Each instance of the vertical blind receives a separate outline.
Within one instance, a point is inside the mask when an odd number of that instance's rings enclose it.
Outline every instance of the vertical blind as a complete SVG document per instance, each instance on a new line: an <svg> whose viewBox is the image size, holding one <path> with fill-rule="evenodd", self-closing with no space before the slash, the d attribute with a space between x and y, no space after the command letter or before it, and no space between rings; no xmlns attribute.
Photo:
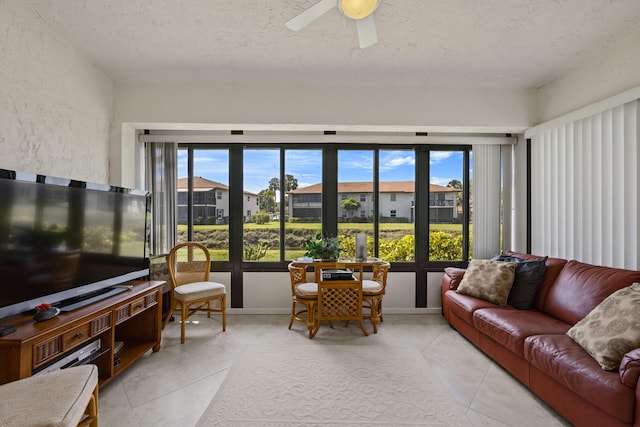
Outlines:
<svg viewBox="0 0 640 427"><path fill-rule="evenodd" d="M175 231L176 217L177 149L177 143L155 143L147 143L146 147L147 183L152 193L151 238L151 253L156 256L167 254L175 244L176 240Z"/></svg>
<svg viewBox="0 0 640 427"><path fill-rule="evenodd" d="M472 258L485 259L500 253L501 247L501 214L501 145L489 144L485 145L477 144L473 146L473 188L472 192L473 220L472 251Z"/></svg>
<svg viewBox="0 0 640 427"><path fill-rule="evenodd" d="M584 118L558 125L531 136L531 201L532 253L576 260L594 264L633 269L640 269L640 254L638 246L640 238L638 223L640 212L640 110L639 101L635 100Z"/></svg>

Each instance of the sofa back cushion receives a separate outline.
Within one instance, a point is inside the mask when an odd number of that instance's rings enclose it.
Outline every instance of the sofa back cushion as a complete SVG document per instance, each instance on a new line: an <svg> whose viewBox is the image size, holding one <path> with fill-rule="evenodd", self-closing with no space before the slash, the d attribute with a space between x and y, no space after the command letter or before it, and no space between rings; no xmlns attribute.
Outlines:
<svg viewBox="0 0 640 427"><path fill-rule="evenodd" d="M640 271L619 269L588 264L572 260L568 261L546 294L541 310L556 318L572 325L582 319L608 296L614 292L630 285L634 282L640 281Z"/></svg>

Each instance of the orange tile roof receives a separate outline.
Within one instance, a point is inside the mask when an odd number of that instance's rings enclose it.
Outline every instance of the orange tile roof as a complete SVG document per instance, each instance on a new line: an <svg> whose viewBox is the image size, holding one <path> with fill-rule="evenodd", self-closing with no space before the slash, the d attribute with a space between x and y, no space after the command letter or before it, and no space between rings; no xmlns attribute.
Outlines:
<svg viewBox="0 0 640 427"><path fill-rule="evenodd" d="M205 191L215 189L223 189L228 190L229 188L228 186L218 182L213 181L200 177L194 177L194 190L201 191ZM177 188L179 189L186 190L188 187L188 178L178 178L177 183Z"/></svg>
<svg viewBox="0 0 640 427"><path fill-rule="evenodd" d="M209 180L201 177L194 177L194 191L199 192L211 191L216 189L229 190L229 188L227 185L214 181ZM178 191L186 191L188 184L188 178L178 178L177 183L177 187ZM256 196L256 194L248 191L244 191L243 194L252 195Z"/></svg>

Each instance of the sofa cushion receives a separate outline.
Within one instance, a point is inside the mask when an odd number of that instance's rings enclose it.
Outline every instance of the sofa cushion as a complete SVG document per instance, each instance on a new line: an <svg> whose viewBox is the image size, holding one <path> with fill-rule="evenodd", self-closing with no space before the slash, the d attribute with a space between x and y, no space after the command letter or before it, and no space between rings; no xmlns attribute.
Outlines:
<svg viewBox="0 0 640 427"><path fill-rule="evenodd" d="M444 298L446 307L448 307L449 311L455 314L471 325L473 324L473 313L477 310L483 308L493 308L498 306L490 302L466 295L450 290L445 293Z"/></svg>
<svg viewBox="0 0 640 427"><path fill-rule="evenodd" d="M599 364L604 369L610 370L618 368L624 355L631 350L640 347L640 283L635 283L630 286L617 291L610 295L584 318L574 325L566 334L585 349Z"/></svg>
<svg viewBox="0 0 640 427"><path fill-rule="evenodd" d="M535 310L519 310L508 307L502 308L502 307L477 309L473 315L473 324L478 330L504 346L521 357L524 357L524 340L529 336L543 334L564 334L569 329L570 325L553 318Z"/></svg>
<svg viewBox="0 0 640 427"><path fill-rule="evenodd" d="M507 304L518 309L526 310L532 308L543 278L546 266L547 257L534 260L526 260L515 256L503 255L498 255L495 259L501 261L517 263L514 282L508 297Z"/></svg>
<svg viewBox="0 0 640 427"><path fill-rule="evenodd" d="M509 292L513 284L515 273L516 263L491 260L483 260L475 259L470 261L467 270L458 287L457 292L485 300L502 306L506 305Z"/></svg>
<svg viewBox="0 0 640 427"><path fill-rule="evenodd" d="M628 286L635 282L640 282L640 271L627 270L591 265L572 260L567 262L546 295L542 311L567 323L573 325L583 318L609 295L618 290Z"/></svg>
<svg viewBox="0 0 640 427"><path fill-rule="evenodd" d="M536 335L525 338L524 351L524 357L539 370L582 397L593 405L615 418L620 419L623 423L632 424L634 411L635 391L622 383L617 372L602 370L594 359L567 335Z"/></svg>

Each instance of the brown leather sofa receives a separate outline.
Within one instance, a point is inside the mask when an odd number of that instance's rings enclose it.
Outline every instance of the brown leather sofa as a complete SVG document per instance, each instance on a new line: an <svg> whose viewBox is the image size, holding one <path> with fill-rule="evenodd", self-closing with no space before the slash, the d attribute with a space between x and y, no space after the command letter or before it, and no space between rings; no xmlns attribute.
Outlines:
<svg viewBox="0 0 640 427"><path fill-rule="evenodd" d="M465 269L447 268L442 281L442 295L443 313L449 324L510 373L575 426L640 426L640 347L625 354L618 371L606 371L580 346L565 333L610 294L635 282L640 282L640 271L617 269L548 257L543 279L532 309L522 310L499 305L455 292L465 273ZM511 252L506 254L528 260L535 260L541 257Z"/></svg>

